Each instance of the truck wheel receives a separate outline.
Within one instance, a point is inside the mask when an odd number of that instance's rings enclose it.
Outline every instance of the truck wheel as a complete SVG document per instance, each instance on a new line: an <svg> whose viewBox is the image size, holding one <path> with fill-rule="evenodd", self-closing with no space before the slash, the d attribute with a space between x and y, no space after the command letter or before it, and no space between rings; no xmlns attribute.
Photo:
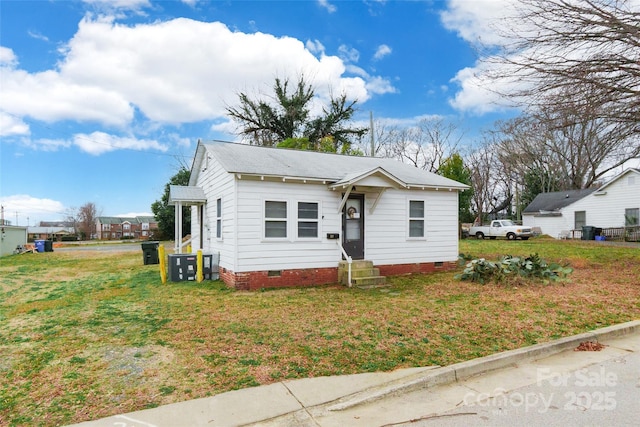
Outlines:
<svg viewBox="0 0 640 427"><path fill-rule="evenodd" d="M516 239L516 235L513 233L508 233L506 237L507 237L508 240L514 240Z"/></svg>
<svg viewBox="0 0 640 427"><path fill-rule="evenodd" d="M481 232L477 232L476 234L476 238L479 239L484 239L484 234Z"/></svg>

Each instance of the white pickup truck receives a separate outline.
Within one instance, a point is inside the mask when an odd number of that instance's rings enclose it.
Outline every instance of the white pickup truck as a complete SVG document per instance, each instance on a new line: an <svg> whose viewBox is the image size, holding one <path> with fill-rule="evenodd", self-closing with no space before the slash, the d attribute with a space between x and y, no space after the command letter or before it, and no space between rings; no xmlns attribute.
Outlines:
<svg viewBox="0 0 640 427"><path fill-rule="evenodd" d="M474 236L479 239L483 239L488 236L491 239L495 239L499 237L503 237L512 240L519 238L526 240L533 235L530 227L526 227L514 224L511 220L493 220L490 225L484 226L472 226L469 231L469 236Z"/></svg>

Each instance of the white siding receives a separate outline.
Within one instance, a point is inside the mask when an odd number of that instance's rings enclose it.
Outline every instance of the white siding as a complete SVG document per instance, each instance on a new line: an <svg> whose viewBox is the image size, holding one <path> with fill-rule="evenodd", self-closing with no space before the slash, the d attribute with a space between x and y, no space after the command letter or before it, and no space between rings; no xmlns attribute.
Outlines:
<svg viewBox="0 0 640 427"><path fill-rule="evenodd" d="M369 209L375 199L375 195L367 195L365 200L367 206L365 220L365 257L378 265L417 263L444 261L456 261L458 254L458 199L457 192L427 190L409 191L389 190L384 193L373 214L369 213ZM425 239L408 238L409 200L425 200Z"/></svg>
<svg viewBox="0 0 640 427"><path fill-rule="evenodd" d="M566 207L563 213L573 224L574 211L586 211L586 225L604 228L615 227L623 227L625 224L625 209L634 208L640 208L640 175L632 172L622 176L603 190L604 194L599 195L597 191L571 205ZM630 184L629 176L635 178Z"/></svg>
<svg viewBox="0 0 640 427"><path fill-rule="evenodd" d="M567 213L563 211L561 216L537 216L530 214L523 214L523 226L540 227L542 233L554 238L558 238L558 237L562 231L568 231L574 229L574 219L572 214L570 218L567 217Z"/></svg>
<svg viewBox="0 0 640 427"><path fill-rule="evenodd" d="M237 272L267 270L335 267L341 258L341 253L336 241L327 239L326 233L342 233L342 213L337 212L342 195L340 191L329 190L326 185L262 181L243 178L237 181L238 257ZM384 192L373 213L370 210L378 193L365 193L365 257L378 265L444 261L456 261L458 254L457 192L427 190L405 191L390 189ZM265 239L263 210L265 200L286 201L288 211L287 220L288 230L286 239ZM302 240L296 238L297 205L299 201L320 203L319 236L318 240ZM425 239L408 239L408 212L409 200L425 200Z"/></svg>
<svg viewBox="0 0 640 427"><path fill-rule="evenodd" d="M561 210L562 217L537 217L529 215L523 215L523 221L524 225L541 227L542 232L556 238L561 231L574 229L576 211L586 211L586 225L604 228L624 227L625 223L625 209L640 208L640 174L630 171L620 176L605 187L602 192L594 192Z"/></svg>
<svg viewBox="0 0 640 427"><path fill-rule="evenodd" d="M340 257L340 250L335 240L326 239L326 233L341 233L341 216L337 211L341 195L339 191L329 191L326 185L318 184L286 183L270 181L243 179L237 180L237 194L238 244L238 262L235 272L332 267L336 267ZM288 211L287 220L288 230L286 239L265 239L263 211L265 200L286 201ZM319 203L319 239L297 239L297 205L299 201Z"/></svg>
<svg viewBox="0 0 640 427"><path fill-rule="evenodd" d="M203 251L213 253L220 253L220 266L234 271L236 262L235 211L235 183L234 176L226 172L214 158L208 158L206 169L199 172L195 185L204 189L207 202L204 209L205 221L203 245ZM222 198L222 239L216 239L216 222L217 218L216 205L217 198ZM192 232L198 233L199 225L195 220L192 224ZM192 209L192 220L197 218Z"/></svg>

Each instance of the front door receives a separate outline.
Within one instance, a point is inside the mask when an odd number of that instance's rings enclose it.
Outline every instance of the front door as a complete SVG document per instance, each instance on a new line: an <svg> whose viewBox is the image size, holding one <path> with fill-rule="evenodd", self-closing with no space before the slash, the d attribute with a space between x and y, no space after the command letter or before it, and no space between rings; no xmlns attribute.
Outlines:
<svg viewBox="0 0 640 427"><path fill-rule="evenodd" d="M343 210L343 246L347 254L354 259L364 259L364 194L356 194L348 197Z"/></svg>

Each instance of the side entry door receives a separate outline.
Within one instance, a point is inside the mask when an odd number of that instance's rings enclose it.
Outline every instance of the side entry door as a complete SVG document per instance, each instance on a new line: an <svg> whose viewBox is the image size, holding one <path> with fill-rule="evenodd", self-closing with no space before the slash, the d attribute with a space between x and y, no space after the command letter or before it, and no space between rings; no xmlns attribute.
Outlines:
<svg viewBox="0 0 640 427"><path fill-rule="evenodd" d="M342 244L347 254L354 259L364 259L364 194L355 194L348 197L343 210Z"/></svg>

